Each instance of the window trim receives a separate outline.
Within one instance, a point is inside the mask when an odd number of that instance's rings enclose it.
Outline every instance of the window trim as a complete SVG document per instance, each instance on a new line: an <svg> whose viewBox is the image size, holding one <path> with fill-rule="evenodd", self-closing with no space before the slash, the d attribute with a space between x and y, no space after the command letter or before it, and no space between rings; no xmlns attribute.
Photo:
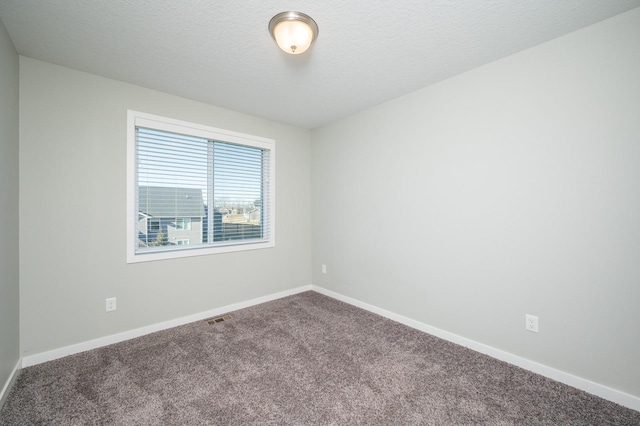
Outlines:
<svg viewBox="0 0 640 426"><path fill-rule="evenodd" d="M127 216L126 225L127 263L133 263L225 253L268 248L275 247L275 232L276 228L275 205L275 188L276 148L275 140L212 127L131 110L127 110L127 162L126 193L127 201L126 212ZM198 246L187 249L172 249L142 253L136 253L137 230L137 213L135 196L136 176L136 126L150 128L165 131L186 134L215 140L270 150L270 173L268 177L269 199L268 213L270 218L267 238L260 241L243 241L235 240L227 244L221 243L214 246Z"/></svg>

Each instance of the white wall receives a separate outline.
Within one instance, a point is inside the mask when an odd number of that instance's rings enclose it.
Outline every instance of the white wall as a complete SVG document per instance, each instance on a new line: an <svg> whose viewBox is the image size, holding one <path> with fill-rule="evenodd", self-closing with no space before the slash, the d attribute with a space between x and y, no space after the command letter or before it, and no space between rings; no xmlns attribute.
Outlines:
<svg viewBox="0 0 640 426"><path fill-rule="evenodd" d="M19 80L19 65L18 56L1 20L0 23L0 408L2 404L2 399L7 396L1 392L10 379L19 359L19 280L18 257L19 244L18 235L18 145L19 99L18 94Z"/></svg>
<svg viewBox="0 0 640 426"><path fill-rule="evenodd" d="M640 8L383 104L312 132L313 283L344 295L635 396L640 396L640 87ZM526 313L540 316L539 335L524 330L524 317ZM327 275L321 273L320 265L327 264Z"/></svg>
<svg viewBox="0 0 640 426"><path fill-rule="evenodd" d="M310 284L310 131L300 129L26 58L20 56L20 198L21 354L25 356L275 293ZM126 134L127 108L268 138L276 139L276 248L248 252L133 264L126 264L125 204L126 200ZM105 313L106 297L117 297L118 311Z"/></svg>

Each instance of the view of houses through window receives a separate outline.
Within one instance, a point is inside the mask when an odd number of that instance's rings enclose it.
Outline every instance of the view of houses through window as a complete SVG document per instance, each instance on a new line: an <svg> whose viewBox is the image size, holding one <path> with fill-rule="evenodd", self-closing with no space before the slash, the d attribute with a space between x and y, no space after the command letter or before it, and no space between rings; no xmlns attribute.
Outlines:
<svg viewBox="0 0 640 426"><path fill-rule="evenodd" d="M265 156L262 149L162 131L136 127L137 177L137 247L138 251L169 246L192 246L238 240L259 239L263 237L263 206Z"/></svg>

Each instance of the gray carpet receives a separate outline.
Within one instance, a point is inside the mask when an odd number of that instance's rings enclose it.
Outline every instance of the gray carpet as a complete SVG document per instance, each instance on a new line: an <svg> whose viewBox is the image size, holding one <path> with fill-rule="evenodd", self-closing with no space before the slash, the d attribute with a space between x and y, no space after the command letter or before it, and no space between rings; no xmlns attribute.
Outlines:
<svg viewBox="0 0 640 426"><path fill-rule="evenodd" d="M213 325L201 321L24 369L0 413L0 425L56 424L176 425L321 424L409 425L414 424L459 425L463 424L640 425L640 413L437 338L313 292L307 292L232 313L232 319Z"/></svg>

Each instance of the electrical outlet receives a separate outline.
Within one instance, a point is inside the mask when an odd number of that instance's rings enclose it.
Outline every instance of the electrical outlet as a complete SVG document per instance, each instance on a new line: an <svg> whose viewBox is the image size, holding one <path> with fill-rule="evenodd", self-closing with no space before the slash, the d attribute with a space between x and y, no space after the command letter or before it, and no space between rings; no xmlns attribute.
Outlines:
<svg viewBox="0 0 640 426"><path fill-rule="evenodd" d="M526 314L525 317L525 326L526 330L538 333L538 317L533 315Z"/></svg>
<svg viewBox="0 0 640 426"><path fill-rule="evenodd" d="M327 266L324 264L322 264L322 273L325 274L327 273Z"/></svg>
<svg viewBox="0 0 640 426"><path fill-rule="evenodd" d="M114 297L112 298L107 298L106 301L106 312L115 311L117 308L116 302L116 298Z"/></svg>

